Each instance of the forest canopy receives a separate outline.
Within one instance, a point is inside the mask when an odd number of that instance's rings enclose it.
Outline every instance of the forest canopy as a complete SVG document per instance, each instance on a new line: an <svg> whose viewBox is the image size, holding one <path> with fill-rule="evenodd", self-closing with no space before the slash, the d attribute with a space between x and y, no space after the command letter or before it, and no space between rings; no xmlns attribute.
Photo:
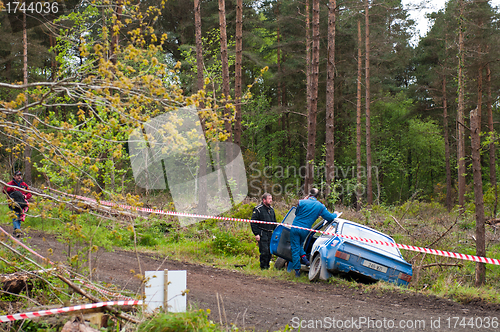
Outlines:
<svg viewBox="0 0 500 332"><path fill-rule="evenodd" d="M472 199L472 160L469 111L478 109L481 138L481 163L487 214L496 217L497 140L499 76L498 10L487 1L449 0L443 10L430 14L431 24L429 32L415 43L415 25L400 1L219 1L96 1L68 1L54 17L43 17L35 24L22 15L10 13L10 2L3 2L0 17L0 155L4 180L20 168L34 187L51 186L74 192L101 194L114 198L149 193L136 186L131 167L127 142L130 133L155 117L186 106L196 108L207 142L232 142L240 147L246 167L249 195L254 197L268 190L276 197L300 197L312 184L322 189L329 204L340 203L359 207L368 204L395 204L411 199L436 200L450 207Z"/></svg>

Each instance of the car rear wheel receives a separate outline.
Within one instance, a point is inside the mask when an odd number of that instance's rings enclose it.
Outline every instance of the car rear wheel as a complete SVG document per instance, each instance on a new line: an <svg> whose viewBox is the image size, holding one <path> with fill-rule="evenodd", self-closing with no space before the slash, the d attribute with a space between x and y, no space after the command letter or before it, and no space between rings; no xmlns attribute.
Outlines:
<svg viewBox="0 0 500 332"><path fill-rule="evenodd" d="M279 270L284 269L287 261L284 259L280 257L278 257L274 265L274 268Z"/></svg>
<svg viewBox="0 0 500 332"><path fill-rule="evenodd" d="M314 281L318 281L319 279L321 268L321 261L319 253L318 255L314 256L314 257L310 265L309 274L308 276L310 281L312 282Z"/></svg>

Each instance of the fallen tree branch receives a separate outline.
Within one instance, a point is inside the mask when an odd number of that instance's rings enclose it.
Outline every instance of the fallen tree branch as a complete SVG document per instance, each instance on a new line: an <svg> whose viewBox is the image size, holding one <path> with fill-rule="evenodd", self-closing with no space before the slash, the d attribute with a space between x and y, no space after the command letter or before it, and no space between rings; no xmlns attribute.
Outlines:
<svg viewBox="0 0 500 332"><path fill-rule="evenodd" d="M65 283L78 293L83 296L89 299L95 303L101 302L102 301L98 298L86 292L71 281L65 277L58 273L56 275L59 279ZM141 322L141 321L130 315L125 314L116 309L112 307L106 306L105 309L120 318L136 324L142 323Z"/></svg>
<svg viewBox="0 0 500 332"><path fill-rule="evenodd" d="M429 264L423 265L416 267L420 269L424 268L428 268L437 266L442 267L460 267L464 266L462 264L454 263L433 263Z"/></svg>
<svg viewBox="0 0 500 332"><path fill-rule="evenodd" d="M409 231L401 225L395 217L391 215L391 216L393 219L399 226L400 227L407 233L412 237L413 237Z"/></svg>
<svg viewBox="0 0 500 332"><path fill-rule="evenodd" d="M443 233L435 240L431 243L425 246L426 247L428 248L431 247L441 240L458 222L458 217L457 217L454 223ZM414 261L412 260L419 255L423 254L421 253L417 253L410 259L410 261ZM425 257L425 253L424 256L422 257Z"/></svg>
<svg viewBox="0 0 500 332"><path fill-rule="evenodd" d="M29 301L34 303L35 304L40 306L41 304L33 299L29 297L16 293L8 292L10 291L0 290L0 294L1 293L14 296L17 297L23 298Z"/></svg>
<svg viewBox="0 0 500 332"><path fill-rule="evenodd" d="M494 219L490 219L485 222L485 223L490 225L493 226L498 226L496 225L500 223L500 218L492 218Z"/></svg>
<svg viewBox="0 0 500 332"><path fill-rule="evenodd" d="M442 239L453 227L457 224L459 219L458 220L458 216L455 221L442 235L433 242L430 244L425 247L430 247L434 245Z"/></svg>

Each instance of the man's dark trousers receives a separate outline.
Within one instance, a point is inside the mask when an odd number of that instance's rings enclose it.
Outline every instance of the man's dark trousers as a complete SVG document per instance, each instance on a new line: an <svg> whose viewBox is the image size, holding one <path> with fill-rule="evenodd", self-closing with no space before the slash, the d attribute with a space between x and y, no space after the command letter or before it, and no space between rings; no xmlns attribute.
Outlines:
<svg viewBox="0 0 500 332"><path fill-rule="evenodd" d="M272 231L268 231L262 230L260 234L259 248L260 256L260 265L261 269L269 269L270 265L270 261L272 256L270 252L270 242L272 234Z"/></svg>

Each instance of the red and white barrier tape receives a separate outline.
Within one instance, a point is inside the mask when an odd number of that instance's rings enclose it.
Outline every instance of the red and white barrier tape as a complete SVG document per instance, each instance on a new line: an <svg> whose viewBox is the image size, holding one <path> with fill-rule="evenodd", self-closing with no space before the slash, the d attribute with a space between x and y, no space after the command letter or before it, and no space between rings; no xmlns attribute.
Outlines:
<svg viewBox="0 0 500 332"><path fill-rule="evenodd" d="M40 258L46 261L52 265L54 265L54 263L39 254L30 248L14 237L6 231L1 227L0 226L0 231L7 235L9 237L15 242L27 250L31 253Z"/></svg>
<svg viewBox="0 0 500 332"><path fill-rule="evenodd" d="M317 232L323 234L336 236L368 243L381 245L399 248L400 249L413 251L446 257L495 265L500 265L500 260L498 259L484 257L457 253L433 249L414 246L387 242L346 235L326 232L292 225L286 225L294 228ZM55 192L82 200L107 206L115 206L123 209L134 210L151 213L177 216L184 217L192 217L196 218L221 220L246 222L268 224L275 224L277 223L261 221L217 216L209 216L196 214L184 213L154 209L134 207L131 206L104 201L99 201L87 197L65 193L51 188L48 188Z"/></svg>
<svg viewBox="0 0 500 332"><path fill-rule="evenodd" d="M97 308L107 306L111 306L118 305L122 306L127 305L140 305L144 304L142 300L133 300L129 301L111 301L89 304L60 308L56 309L44 310L36 312L30 312L11 315L0 316L0 322L7 322L25 319L35 318L48 315L64 313L74 311Z"/></svg>

